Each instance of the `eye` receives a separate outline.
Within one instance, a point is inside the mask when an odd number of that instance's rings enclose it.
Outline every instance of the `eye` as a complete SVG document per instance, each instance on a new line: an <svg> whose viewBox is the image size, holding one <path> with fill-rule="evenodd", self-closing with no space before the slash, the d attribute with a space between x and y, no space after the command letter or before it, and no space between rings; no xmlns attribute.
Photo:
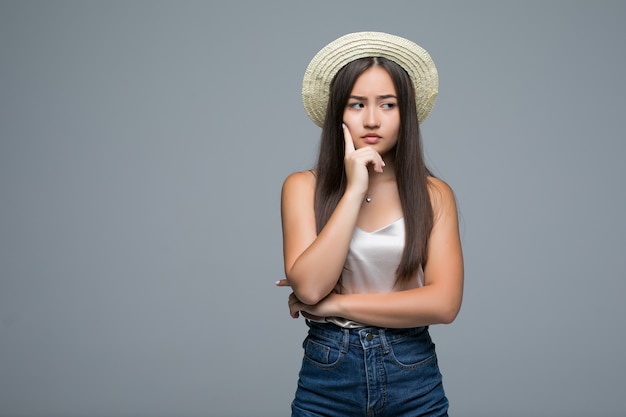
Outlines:
<svg viewBox="0 0 626 417"><path fill-rule="evenodd" d="M347 106L348 108L355 109L360 109L364 108L364 104L360 102L349 102Z"/></svg>
<svg viewBox="0 0 626 417"><path fill-rule="evenodd" d="M397 105L397 103L389 102L387 103L383 103L382 106L383 109L392 109L396 107Z"/></svg>

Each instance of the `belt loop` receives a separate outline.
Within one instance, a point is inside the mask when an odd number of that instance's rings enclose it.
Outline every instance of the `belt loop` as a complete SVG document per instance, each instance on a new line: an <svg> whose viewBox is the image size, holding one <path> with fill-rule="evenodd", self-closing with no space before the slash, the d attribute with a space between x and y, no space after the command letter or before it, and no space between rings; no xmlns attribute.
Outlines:
<svg viewBox="0 0 626 417"><path fill-rule="evenodd" d="M343 354L347 353L349 349L350 337L350 330L348 329L342 329L343 335L343 342L341 351Z"/></svg>
<svg viewBox="0 0 626 417"><path fill-rule="evenodd" d="M384 327L379 329L379 334L381 345L382 345L384 354L388 354L390 350L390 346L386 336Z"/></svg>

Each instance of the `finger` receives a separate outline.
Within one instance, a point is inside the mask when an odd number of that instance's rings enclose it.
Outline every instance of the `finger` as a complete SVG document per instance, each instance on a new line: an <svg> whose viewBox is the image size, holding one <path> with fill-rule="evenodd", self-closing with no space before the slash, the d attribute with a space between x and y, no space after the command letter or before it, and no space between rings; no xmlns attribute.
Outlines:
<svg viewBox="0 0 626 417"><path fill-rule="evenodd" d="M379 156L379 162L374 165L374 169L376 172L383 173L383 169L385 165L385 163L381 156L380 158Z"/></svg>
<svg viewBox="0 0 626 417"><path fill-rule="evenodd" d="M345 149L345 153L346 155L350 153L355 151L355 148L352 137L350 133L348 128L345 123L342 123L343 133L344 133Z"/></svg>
<svg viewBox="0 0 626 417"><path fill-rule="evenodd" d="M318 316L308 313L304 311L301 311L301 314L306 318L315 321L325 321L325 318L320 316Z"/></svg>
<svg viewBox="0 0 626 417"><path fill-rule="evenodd" d="M364 152L364 156L366 159L366 164L371 165L374 171L379 173L383 173L383 168L385 164L380 154L371 148L367 146L366 148L362 148Z"/></svg>
<svg viewBox="0 0 626 417"><path fill-rule="evenodd" d="M371 165L375 172L382 173L385 163L380 154L371 147L367 146L356 151L355 156L360 154L360 158L366 165Z"/></svg>
<svg viewBox="0 0 626 417"><path fill-rule="evenodd" d="M299 317L300 313L300 309L298 300L294 293L290 293L288 304L290 312L290 316L295 319Z"/></svg>
<svg viewBox="0 0 626 417"><path fill-rule="evenodd" d="M381 156L378 152L374 151L374 154L372 158L371 163L375 172L382 173L383 173L383 169L385 165L385 163Z"/></svg>

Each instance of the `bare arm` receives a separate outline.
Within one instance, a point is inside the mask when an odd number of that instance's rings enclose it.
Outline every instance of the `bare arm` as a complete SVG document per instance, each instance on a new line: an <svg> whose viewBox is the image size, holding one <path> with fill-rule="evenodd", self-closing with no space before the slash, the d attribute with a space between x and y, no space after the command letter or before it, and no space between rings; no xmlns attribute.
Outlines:
<svg viewBox="0 0 626 417"><path fill-rule="evenodd" d="M430 238L428 250L428 261L424 269L425 287L398 292L379 294L351 294L345 295L331 294L315 306L305 306L293 298L289 301L292 316L296 317L298 310L321 317L337 316L380 327L401 328L453 322L461 306L463 287L463 260L459 234L457 212L453 194L449 187L441 181L432 179L432 194L435 222Z"/></svg>
<svg viewBox="0 0 626 417"><path fill-rule="evenodd" d="M372 165L375 170L382 171L383 162L379 154L369 148L363 148L356 151L348 130L344 128L346 148L345 166L348 184L345 192L327 223L318 235L316 231L314 204L315 178L309 171L292 174L286 179L282 189L281 210L283 233L283 245L285 274L288 282L296 296L302 303L312 305L317 303L331 292L335 288L343 267L359 212L368 184L368 165Z"/></svg>
<svg viewBox="0 0 626 417"><path fill-rule="evenodd" d="M297 297L305 304L315 304L331 292L336 285L341 273L353 231L360 204L357 197L343 197L325 228L317 235L313 204L314 182L311 173L302 172L293 174L287 178L283 187L282 199L283 246L286 277Z"/></svg>

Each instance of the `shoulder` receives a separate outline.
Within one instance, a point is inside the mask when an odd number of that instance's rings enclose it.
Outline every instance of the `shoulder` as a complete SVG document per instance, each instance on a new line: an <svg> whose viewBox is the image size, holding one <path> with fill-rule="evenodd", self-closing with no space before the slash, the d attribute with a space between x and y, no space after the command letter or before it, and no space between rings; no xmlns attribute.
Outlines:
<svg viewBox="0 0 626 417"><path fill-rule="evenodd" d="M283 187L283 192L287 191L296 190L306 191L307 190L315 190L315 183L316 179L314 171L310 170L305 171L301 171L292 173L284 180Z"/></svg>
<svg viewBox="0 0 626 417"><path fill-rule="evenodd" d="M302 223L303 215L310 220L313 225L315 224L314 204L315 186L315 174L311 171L292 172L285 180L281 192L281 214L283 221L283 228L293 229L288 225Z"/></svg>
<svg viewBox="0 0 626 417"><path fill-rule="evenodd" d="M433 212L435 219L439 218L442 214L449 213L454 213L456 216L456 201L454 193L451 187L447 183L440 179L428 176L427 181Z"/></svg>
<svg viewBox="0 0 626 417"><path fill-rule="evenodd" d="M429 190L431 194L435 193L451 195L453 194L452 188L444 181L438 178L431 176L427 176L427 183L429 187Z"/></svg>
<svg viewBox="0 0 626 417"><path fill-rule="evenodd" d="M306 171L295 172L289 175L284 181L281 194L283 202L287 200L291 201L296 200L302 200L308 202L312 200L315 192L315 187L316 179L314 171L310 170Z"/></svg>

